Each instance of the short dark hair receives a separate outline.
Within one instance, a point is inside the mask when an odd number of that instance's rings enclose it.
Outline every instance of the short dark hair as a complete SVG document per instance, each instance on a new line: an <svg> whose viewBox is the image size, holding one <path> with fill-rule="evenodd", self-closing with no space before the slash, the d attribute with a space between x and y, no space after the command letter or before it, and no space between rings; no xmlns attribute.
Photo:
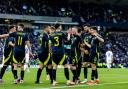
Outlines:
<svg viewBox="0 0 128 89"><path fill-rule="evenodd" d="M78 33L79 33L83 30L79 27L77 26L72 26L72 28L76 28Z"/></svg>
<svg viewBox="0 0 128 89"><path fill-rule="evenodd" d="M98 30L96 26L92 26L91 28L97 31Z"/></svg>
<svg viewBox="0 0 128 89"><path fill-rule="evenodd" d="M56 24L54 25L55 29L59 28L59 26L62 26L60 24Z"/></svg>
<svg viewBox="0 0 128 89"><path fill-rule="evenodd" d="M15 27L16 26L12 25L8 27L9 30Z"/></svg>
<svg viewBox="0 0 128 89"><path fill-rule="evenodd" d="M83 27L88 26L86 27L90 27L92 26L88 23L84 24L83 23Z"/></svg>
<svg viewBox="0 0 128 89"><path fill-rule="evenodd" d="M54 26L50 26L51 29L54 30L55 30L55 27Z"/></svg>
<svg viewBox="0 0 128 89"><path fill-rule="evenodd" d="M18 26L22 26L20 27L24 28L24 24L18 24Z"/></svg>
<svg viewBox="0 0 128 89"><path fill-rule="evenodd" d="M82 30L79 26L77 29L79 30L77 30L79 34Z"/></svg>

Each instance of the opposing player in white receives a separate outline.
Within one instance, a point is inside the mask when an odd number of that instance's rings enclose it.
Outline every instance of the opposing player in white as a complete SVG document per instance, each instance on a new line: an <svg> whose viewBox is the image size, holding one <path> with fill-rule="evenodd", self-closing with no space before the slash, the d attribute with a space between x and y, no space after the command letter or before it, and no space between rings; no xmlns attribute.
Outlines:
<svg viewBox="0 0 128 89"><path fill-rule="evenodd" d="M112 49L108 49L108 51L106 53L106 60L107 68L109 68L109 70L112 66L113 58L113 54L111 50Z"/></svg>
<svg viewBox="0 0 128 89"><path fill-rule="evenodd" d="M29 66L30 68L29 61L29 50L26 44L25 49L25 61L24 70L28 69L27 70L29 73L30 71Z"/></svg>
<svg viewBox="0 0 128 89"><path fill-rule="evenodd" d="M4 64L4 58L5 60L4 53L4 46L0 49L2 49L2 61L0 65L0 68L2 68Z"/></svg>

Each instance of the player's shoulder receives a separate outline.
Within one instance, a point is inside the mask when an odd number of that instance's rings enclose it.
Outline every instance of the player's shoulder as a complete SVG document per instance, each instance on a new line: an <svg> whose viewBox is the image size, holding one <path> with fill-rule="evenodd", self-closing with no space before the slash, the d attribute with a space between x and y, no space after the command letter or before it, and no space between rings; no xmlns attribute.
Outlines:
<svg viewBox="0 0 128 89"><path fill-rule="evenodd" d="M16 32L9 33L9 37L11 35L17 35L17 32Z"/></svg>
<svg viewBox="0 0 128 89"><path fill-rule="evenodd" d="M80 36L76 34L73 34L73 37L80 38Z"/></svg>

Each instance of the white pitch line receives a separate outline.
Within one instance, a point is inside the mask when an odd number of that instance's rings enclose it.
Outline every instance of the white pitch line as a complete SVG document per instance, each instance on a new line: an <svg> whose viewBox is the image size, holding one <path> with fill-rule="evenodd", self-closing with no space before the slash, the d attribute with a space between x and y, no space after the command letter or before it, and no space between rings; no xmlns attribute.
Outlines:
<svg viewBox="0 0 128 89"><path fill-rule="evenodd" d="M68 86L63 86L53 87L41 88L35 88L38 89L60 89L69 88L72 87L70 88L76 87L74 88L78 87L89 86L99 86L106 85L110 85L123 84L128 83L128 82L117 82L115 83L106 83L100 84L88 85L80 85Z"/></svg>

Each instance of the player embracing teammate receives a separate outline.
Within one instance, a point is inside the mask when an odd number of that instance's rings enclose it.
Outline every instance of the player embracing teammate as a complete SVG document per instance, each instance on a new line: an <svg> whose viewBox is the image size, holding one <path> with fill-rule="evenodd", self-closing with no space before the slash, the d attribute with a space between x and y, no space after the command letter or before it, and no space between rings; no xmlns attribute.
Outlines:
<svg viewBox="0 0 128 89"><path fill-rule="evenodd" d="M39 37L40 47L38 50L39 67L37 71L37 74L35 83L38 84L40 83L40 78L42 71L44 67L48 67L48 73L49 73L52 85L54 86L58 85L58 82L56 80L56 72L58 65L63 65L64 67L64 73L67 80L66 83L68 85L74 85L78 83L82 83L83 84L85 83L91 85L96 83L97 85L100 82L98 76L97 64L98 62L100 50L99 51L100 43L104 42L103 38L99 35L96 27L93 27L88 24L84 25L83 26L84 29L82 33L82 29L76 26L70 27L68 31L65 32L67 33L62 32L62 26L59 24L57 24L53 26L46 25L48 26L45 26L42 32ZM13 52L14 50L12 59L14 68L13 67L13 72L15 80L15 84L16 83L18 82L17 69L17 64L20 63L21 71L20 82L23 83L24 75L24 70L23 66L25 61L24 59L25 55L25 45L27 45L29 50L30 56L32 56L29 40L27 35L23 32L24 26L25 25L20 24L19 26L18 24L17 32L15 32L7 34L0 35L1 39L3 37L14 37L15 39L15 45L13 50ZM91 79L89 82L87 77L88 69L88 64L91 64L92 71L91 75ZM81 67L83 63L84 71L84 80L82 81L80 81L80 77ZM68 55L66 55L66 52L64 47L64 43L68 43L68 45L67 49L69 49L68 51ZM72 72L73 76L72 80L70 80L69 75L69 68ZM96 81L93 80L96 79ZM67 59L68 57L68 61Z"/></svg>

